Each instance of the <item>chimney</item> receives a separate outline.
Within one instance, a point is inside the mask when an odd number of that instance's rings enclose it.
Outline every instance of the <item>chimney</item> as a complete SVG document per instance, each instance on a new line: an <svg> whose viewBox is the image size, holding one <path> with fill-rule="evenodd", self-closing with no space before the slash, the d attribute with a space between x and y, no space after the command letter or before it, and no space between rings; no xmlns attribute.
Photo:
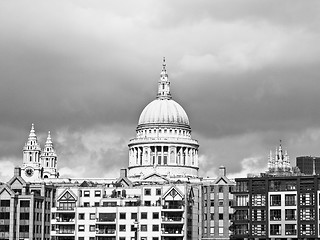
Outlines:
<svg viewBox="0 0 320 240"><path fill-rule="evenodd" d="M15 167L14 170L14 176L21 176L21 168L19 167Z"/></svg>
<svg viewBox="0 0 320 240"><path fill-rule="evenodd" d="M219 169L219 175L222 176L226 176L226 167L222 166L220 166Z"/></svg>
<svg viewBox="0 0 320 240"><path fill-rule="evenodd" d="M120 177L127 177L127 169L120 169Z"/></svg>

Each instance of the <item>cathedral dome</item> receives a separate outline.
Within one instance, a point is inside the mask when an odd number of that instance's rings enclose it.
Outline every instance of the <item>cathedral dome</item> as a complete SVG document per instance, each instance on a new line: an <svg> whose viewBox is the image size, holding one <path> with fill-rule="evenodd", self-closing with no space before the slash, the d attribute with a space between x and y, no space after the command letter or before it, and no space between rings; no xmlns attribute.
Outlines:
<svg viewBox="0 0 320 240"><path fill-rule="evenodd" d="M189 120L187 115L184 109L178 103L171 99L165 99L157 98L146 106L142 112L139 119L138 125L151 124L171 124L188 125L189 127Z"/></svg>

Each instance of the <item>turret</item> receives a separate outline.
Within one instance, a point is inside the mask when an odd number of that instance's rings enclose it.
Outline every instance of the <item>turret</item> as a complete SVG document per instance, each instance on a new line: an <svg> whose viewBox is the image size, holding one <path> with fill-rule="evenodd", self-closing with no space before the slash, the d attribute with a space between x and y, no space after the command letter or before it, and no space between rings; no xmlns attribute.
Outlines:
<svg viewBox="0 0 320 240"><path fill-rule="evenodd" d="M21 170L25 173L21 175L24 177L27 177L28 180L32 180L41 179L41 164L40 160L41 148L37 141L37 137L35 131L34 124L32 124L28 139L23 148L23 164L21 168Z"/></svg>
<svg viewBox="0 0 320 240"><path fill-rule="evenodd" d="M56 178L58 177L57 166L57 155L54 148L51 137L50 131L49 131L45 145L41 155L41 161L43 168L43 178Z"/></svg>
<svg viewBox="0 0 320 240"><path fill-rule="evenodd" d="M160 74L160 79L158 83L158 91L157 98L162 99L171 99L170 86L170 82L168 78L168 73L167 75L166 67L165 58L163 58L162 70Z"/></svg>

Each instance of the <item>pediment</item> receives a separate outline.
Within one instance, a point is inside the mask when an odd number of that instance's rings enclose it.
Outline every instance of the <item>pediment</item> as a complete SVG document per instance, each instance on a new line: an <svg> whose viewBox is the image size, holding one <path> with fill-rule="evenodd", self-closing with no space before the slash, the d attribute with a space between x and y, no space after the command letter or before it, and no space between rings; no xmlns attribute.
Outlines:
<svg viewBox="0 0 320 240"><path fill-rule="evenodd" d="M170 200L183 200L184 196L179 189L178 189L174 186L173 186L163 195L163 199Z"/></svg>
<svg viewBox="0 0 320 240"><path fill-rule="evenodd" d="M219 177L213 182L213 184L218 185L231 185L233 184L227 177L223 176Z"/></svg>
<svg viewBox="0 0 320 240"><path fill-rule="evenodd" d="M131 187L133 185L131 181L126 177L122 177L118 179L116 183L118 185L116 186L127 187Z"/></svg>
<svg viewBox="0 0 320 240"><path fill-rule="evenodd" d="M64 201L73 202L77 201L77 196L69 189L65 189L60 195L57 199L57 201Z"/></svg>
<svg viewBox="0 0 320 240"><path fill-rule="evenodd" d="M158 182L168 182L170 181L166 178L156 173L153 173L149 175L144 178L143 180Z"/></svg>
<svg viewBox="0 0 320 240"><path fill-rule="evenodd" d="M12 195L16 194L6 185L0 189L0 198L3 199L10 199Z"/></svg>

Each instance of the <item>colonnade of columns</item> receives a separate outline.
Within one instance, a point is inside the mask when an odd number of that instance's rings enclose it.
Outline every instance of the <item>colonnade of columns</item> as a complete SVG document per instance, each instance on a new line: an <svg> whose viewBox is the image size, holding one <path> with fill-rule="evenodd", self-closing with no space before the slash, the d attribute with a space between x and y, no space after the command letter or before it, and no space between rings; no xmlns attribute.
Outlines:
<svg viewBox="0 0 320 240"><path fill-rule="evenodd" d="M198 167L198 151L195 147L175 146L162 145L158 146L134 146L129 149L129 166L135 166L156 165L172 165L191 166Z"/></svg>

